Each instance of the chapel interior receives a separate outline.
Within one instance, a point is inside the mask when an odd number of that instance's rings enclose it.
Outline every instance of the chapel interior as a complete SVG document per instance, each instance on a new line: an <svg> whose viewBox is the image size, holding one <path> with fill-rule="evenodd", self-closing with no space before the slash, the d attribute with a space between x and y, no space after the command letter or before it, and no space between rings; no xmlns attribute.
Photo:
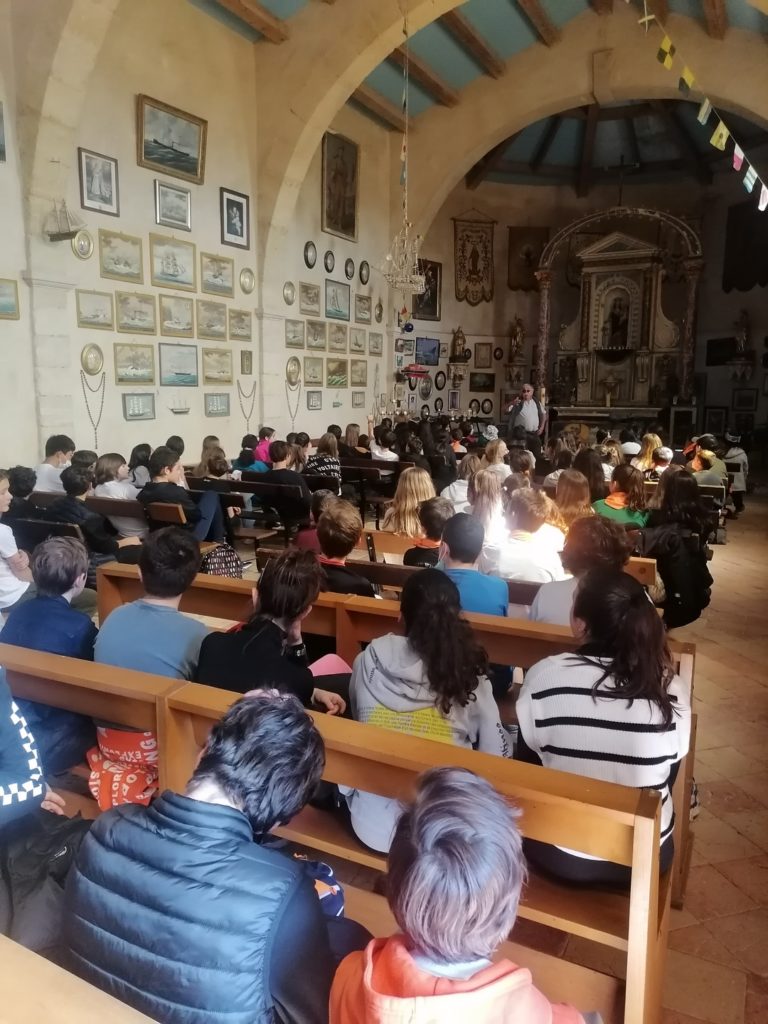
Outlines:
<svg viewBox="0 0 768 1024"><path fill-rule="evenodd" d="M529 380L553 421L586 431L660 421L675 448L702 432L738 434L751 460L755 493L714 560L717 583L710 609L678 636L696 644L698 818L685 903L671 911L659 1024L764 1024L768 1019L768 696L765 677L765 452L768 445L768 2L764 0L204 0L0 0L0 425L0 465L37 465L49 434L70 434L80 447L129 452L136 444L180 433L192 450L211 432L233 453L246 430L305 431L315 439L331 424L379 422L383 416L463 414L478 424L504 424L508 405ZM539 952L614 975L627 971L619 952L526 921L518 941ZM423 276L418 288L401 287L413 270Z"/></svg>

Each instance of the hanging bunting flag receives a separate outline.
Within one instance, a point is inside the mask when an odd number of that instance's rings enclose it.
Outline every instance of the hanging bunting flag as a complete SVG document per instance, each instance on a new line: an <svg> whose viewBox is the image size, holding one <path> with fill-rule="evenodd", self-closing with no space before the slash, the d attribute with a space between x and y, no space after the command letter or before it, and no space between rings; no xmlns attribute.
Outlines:
<svg viewBox="0 0 768 1024"><path fill-rule="evenodd" d="M705 125L709 117L712 110L712 106L709 100L705 98L701 104L698 112L697 119L700 124Z"/></svg>
<svg viewBox="0 0 768 1024"><path fill-rule="evenodd" d="M730 132L722 120L719 120L716 128L710 140L710 144L719 150L724 151L727 142L730 136Z"/></svg>
<svg viewBox="0 0 768 1024"><path fill-rule="evenodd" d="M761 192L759 202L759 211L764 212L768 206L768 188L765 184L761 183Z"/></svg>
<svg viewBox="0 0 768 1024"><path fill-rule="evenodd" d="M672 69L676 49L669 36L665 35L660 45L657 55L657 60L668 70Z"/></svg>
<svg viewBox="0 0 768 1024"><path fill-rule="evenodd" d="M694 74L687 65L684 67L679 79L678 86L679 90L684 96L688 96L695 80Z"/></svg>
<svg viewBox="0 0 768 1024"><path fill-rule="evenodd" d="M753 166L749 165L743 181L745 189L750 193L752 192L757 179L757 172Z"/></svg>
<svg viewBox="0 0 768 1024"><path fill-rule="evenodd" d="M737 171L741 169L744 158L744 152L739 145L735 143L734 145L733 160L733 169Z"/></svg>

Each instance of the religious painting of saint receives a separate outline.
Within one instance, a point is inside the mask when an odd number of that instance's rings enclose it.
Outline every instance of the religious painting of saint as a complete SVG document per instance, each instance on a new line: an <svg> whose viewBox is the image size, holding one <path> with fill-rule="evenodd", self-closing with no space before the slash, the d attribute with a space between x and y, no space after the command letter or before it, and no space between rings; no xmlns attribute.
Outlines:
<svg viewBox="0 0 768 1024"><path fill-rule="evenodd" d="M83 209L91 210L118 217L120 212L117 161L113 158L78 147L78 157L81 205Z"/></svg>
<svg viewBox="0 0 768 1024"><path fill-rule="evenodd" d="M466 301L470 306L475 306L484 301L489 302L493 300L494 290L494 221L470 221L454 220L455 269L455 291L457 301Z"/></svg>
<svg viewBox="0 0 768 1024"><path fill-rule="evenodd" d="M220 217L221 239L222 244L228 245L248 250L250 243L250 216L249 211L250 201L247 195L224 188L220 188Z"/></svg>
<svg viewBox="0 0 768 1024"><path fill-rule="evenodd" d="M357 208L359 169L359 147L355 142L333 132L328 132L323 136L322 149L322 230L352 241L357 241Z"/></svg>
<svg viewBox="0 0 768 1024"><path fill-rule="evenodd" d="M628 348L629 316L629 300L624 292L612 292L606 303L603 323L601 329L601 345L602 349L622 350Z"/></svg>
<svg viewBox="0 0 768 1024"><path fill-rule="evenodd" d="M534 291L538 289L538 283L535 274L539 264L542 252L548 240L550 229L535 227L510 227L508 229L508 287L513 290Z"/></svg>
<svg viewBox="0 0 768 1024"><path fill-rule="evenodd" d="M413 318L419 320L440 321L441 315L442 262L425 259L419 259L419 268L425 279L425 289L421 294L413 296L412 313Z"/></svg>

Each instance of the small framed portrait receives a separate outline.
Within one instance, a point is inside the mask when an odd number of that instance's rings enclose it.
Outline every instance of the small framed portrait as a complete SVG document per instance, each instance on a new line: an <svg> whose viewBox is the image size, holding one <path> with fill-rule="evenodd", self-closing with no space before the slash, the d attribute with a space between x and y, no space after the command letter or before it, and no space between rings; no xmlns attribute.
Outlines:
<svg viewBox="0 0 768 1024"><path fill-rule="evenodd" d="M415 415L418 409L418 398L415 392L410 392L408 395L407 407L409 415Z"/></svg>
<svg viewBox="0 0 768 1024"><path fill-rule="evenodd" d="M327 325L324 321L306 320L306 348L309 350L322 351L326 351L327 347Z"/></svg>
<svg viewBox="0 0 768 1024"><path fill-rule="evenodd" d="M153 393L123 393L122 398L123 417L126 421L141 420L155 420L155 397Z"/></svg>
<svg viewBox="0 0 768 1024"><path fill-rule="evenodd" d="M328 319L350 321L350 303L351 289L348 283L325 279L325 314Z"/></svg>
<svg viewBox="0 0 768 1024"><path fill-rule="evenodd" d="M413 296L412 305L412 315L415 320L440 321L441 315L442 263L426 259L419 259L420 272L424 275L425 283L424 291L420 294Z"/></svg>
<svg viewBox="0 0 768 1024"><path fill-rule="evenodd" d="M191 231L191 190L155 179L155 222L159 225L181 230Z"/></svg>
<svg viewBox="0 0 768 1024"><path fill-rule="evenodd" d="M169 236L150 233L149 239L150 251L151 283L156 287L168 287L178 290L196 291L197 286L196 271L196 244Z"/></svg>
<svg viewBox="0 0 768 1024"><path fill-rule="evenodd" d="M77 289L76 294L77 322L78 327L105 330L114 330L113 298L111 294L97 291L89 291Z"/></svg>
<svg viewBox="0 0 768 1024"><path fill-rule="evenodd" d="M320 296L321 296L320 286L314 284L303 282L299 282L299 308L301 314L311 316L321 316Z"/></svg>
<svg viewBox="0 0 768 1024"><path fill-rule="evenodd" d="M307 411L318 411L322 410L322 390L309 390L306 392L307 406Z"/></svg>
<svg viewBox="0 0 768 1024"><path fill-rule="evenodd" d="M142 334L149 334L153 335L157 333L155 296L153 294L117 291L115 295L116 307L116 328L119 333Z"/></svg>
<svg viewBox="0 0 768 1024"><path fill-rule="evenodd" d="M306 386L322 386L323 382L324 365L324 361L322 357L305 356L303 361L304 363L304 381Z"/></svg>
<svg viewBox="0 0 768 1024"><path fill-rule="evenodd" d="M141 238L99 228L99 249L100 277L133 284L143 284L143 255Z"/></svg>
<svg viewBox="0 0 768 1024"><path fill-rule="evenodd" d="M359 163L359 147L355 142L334 132L325 132L322 142L322 231L330 233L352 241L357 241L357 214Z"/></svg>
<svg viewBox="0 0 768 1024"><path fill-rule="evenodd" d="M173 337L194 338L194 301L192 297L168 295L162 294L159 297L159 310L160 332L162 336Z"/></svg>
<svg viewBox="0 0 768 1024"><path fill-rule="evenodd" d="M140 166L202 185L204 180L207 133L207 121L144 95L137 95L137 162Z"/></svg>
<svg viewBox="0 0 768 1024"><path fill-rule="evenodd" d="M355 294L355 323L371 324L372 320L372 300L370 296Z"/></svg>
<svg viewBox="0 0 768 1024"><path fill-rule="evenodd" d="M245 249L250 248L250 199L247 195L222 187L220 191L220 206L221 240L223 244Z"/></svg>
<svg viewBox="0 0 768 1024"><path fill-rule="evenodd" d="M227 337L227 304L206 300L196 299L197 313L197 334L200 339L218 341L225 341Z"/></svg>
<svg viewBox="0 0 768 1024"><path fill-rule="evenodd" d="M458 412L460 409L460 390L449 390L448 395L448 412Z"/></svg>
<svg viewBox="0 0 768 1024"><path fill-rule="evenodd" d="M113 216L120 216L118 171L118 164L116 159L82 148L78 148L78 160L81 208Z"/></svg>
<svg viewBox="0 0 768 1024"><path fill-rule="evenodd" d="M349 349L350 354L366 354L366 330L359 328L350 328Z"/></svg>
<svg viewBox="0 0 768 1024"><path fill-rule="evenodd" d="M493 393L495 390L495 373L482 372L478 373L470 372L469 377L469 392L484 392Z"/></svg>
<svg viewBox="0 0 768 1024"><path fill-rule="evenodd" d="M365 406L366 393L363 391L352 391L352 408L364 408Z"/></svg>
<svg viewBox="0 0 768 1024"><path fill-rule="evenodd" d="M491 369L492 365L492 347L491 343L482 342L475 344L475 367L478 369Z"/></svg>
<svg viewBox="0 0 768 1024"><path fill-rule="evenodd" d="M350 359L350 382L352 387L367 387L367 375L368 365L366 359Z"/></svg>
<svg viewBox="0 0 768 1024"><path fill-rule="evenodd" d="M233 341L248 342L252 342L252 313L248 310L237 309L229 307L228 310L229 339Z"/></svg>
<svg viewBox="0 0 768 1024"><path fill-rule="evenodd" d="M758 395L758 388L735 388L732 393L732 409L736 412L753 412L757 409Z"/></svg>
<svg viewBox="0 0 768 1024"><path fill-rule="evenodd" d="M249 350L241 350L240 355L240 371L242 375L249 376L253 375L253 353Z"/></svg>
<svg viewBox="0 0 768 1024"><path fill-rule="evenodd" d="M153 386L155 382L155 348L150 344L115 343L113 347L115 374L115 383L120 386L129 385L133 386L144 385Z"/></svg>
<svg viewBox="0 0 768 1024"><path fill-rule="evenodd" d="M439 342L439 359L449 359L449 342Z"/></svg>
<svg viewBox="0 0 768 1024"><path fill-rule="evenodd" d="M210 392L204 394L204 415L207 417L228 417L230 414L230 395L226 392Z"/></svg>
<svg viewBox="0 0 768 1024"><path fill-rule="evenodd" d="M160 386L191 387L197 387L199 383L198 364L198 350L196 345L165 343L161 342L159 346Z"/></svg>
<svg viewBox="0 0 768 1024"><path fill-rule="evenodd" d="M374 356L381 356L383 353L383 335L375 332L370 332L368 337L369 343L369 355Z"/></svg>
<svg viewBox="0 0 768 1024"><path fill-rule="evenodd" d="M348 327L344 324L330 324L328 327L328 351L338 353L347 353L348 345Z"/></svg>
<svg viewBox="0 0 768 1024"><path fill-rule="evenodd" d="M305 326L304 321L298 320L285 320L285 344L286 348L303 349L305 346Z"/></svg>
<svg viewBox="0 0 768 1024"><path fill-rule="evenodd" d="M234 297L234 259L209 253L201 252L200 256L201 268L201 291L205 293L230 297Z"/></svg>
<svg viewBox="0 0 768 1024"><path fill-rule="evenodd" d="M347 388L349 383L348 364L348 359L327 358L326 363L326 386L330 388Z"/></svg>
<svg viewBox="0 0 768 1024"><path fill-rule="evenodd" d="M203 385L233 384L233 363L231 350L202 348Z"/></svg>

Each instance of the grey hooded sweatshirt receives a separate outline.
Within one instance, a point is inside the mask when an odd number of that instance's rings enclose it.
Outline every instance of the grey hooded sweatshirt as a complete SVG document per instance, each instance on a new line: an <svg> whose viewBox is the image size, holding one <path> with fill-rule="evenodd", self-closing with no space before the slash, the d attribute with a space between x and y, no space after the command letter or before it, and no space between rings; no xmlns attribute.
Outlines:
<svg viewBox="0 0 768 1024"><path fill-rule="evenodd" d="M465 707L455 704L447 716L435 706L435 693L429 687L423 662L410 646L406 637L389 634L375 639L355 660L350 685L351 710L355 720L407 734L506 757L512 756L506 733L501 724L490 682L485 676L481 677L473 699ZM339 787L347 800L355 833L368 846L383 853L388 851L401 807L398 801L346 787ZM446 754L446 763L450 763L450 755Z"/></svg>

